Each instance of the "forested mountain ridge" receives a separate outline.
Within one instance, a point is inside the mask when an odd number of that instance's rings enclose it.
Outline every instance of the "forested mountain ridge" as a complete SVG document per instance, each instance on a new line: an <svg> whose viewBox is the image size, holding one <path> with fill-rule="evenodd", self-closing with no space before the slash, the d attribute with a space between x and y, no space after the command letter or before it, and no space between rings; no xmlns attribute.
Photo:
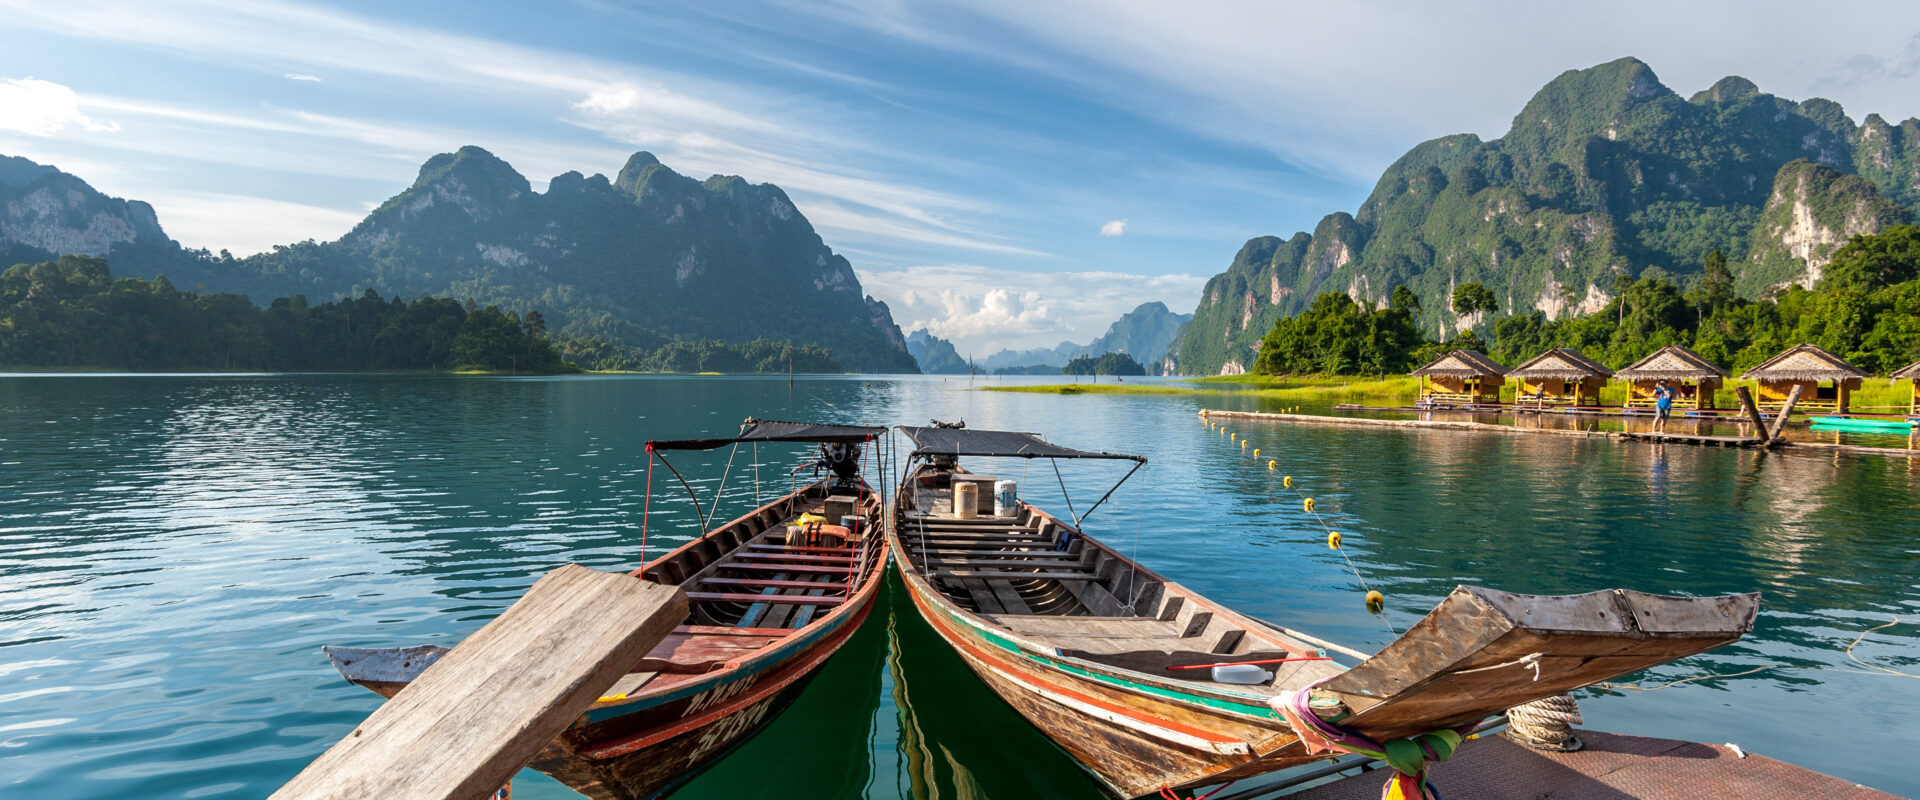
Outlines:
<svg viewBox="0 0 1920 800"><path fill-rule="evenodd" d="M1832 101L1817 98L1797 103L1760 92L1749 80L1731 76L1685 100L1664 85L1644 63L1630 58L1560 75L1532 98L1500 140L1461 134L1421 143L1389 167L1356 213L1337 212L1322 219L1312 234L1249 239L1225 271L1211 280L1173 355L1179 372L1232 372L1251 367L1260 341L1278 319L1298 313L1320 293L1340 290L1368 303L1383 304L1396 286L1407 285L1421 301L1416 321L1427 331L1445 335L1513 313L1543 312L1553 318L1597 311L1619 292L1621 276L1668 275L1690 284L1708 252L1719 249L1732 258L1739 290L1749 298L1790 283L1812 284L1832 250L1854 233L1872 232L1909 219L1920 200L1920 119L1892 125L1873 114L1857 125ZM1483 283L1498 301L1494 318L1457 314L1449 301L1454 286Z"/></svg>
<svg viewBox="0 0 1920 800"><path fill-rule="evenodd" d="M912 373L915 365L885 304L864 295L848 261L833 253L779 187L722 175L700 181L677 174L645 152L632 155L615 180L572 172L554 178L544 193L535 192L525 177L484 149L469 146L428 159L413 184L384 203L338 241L297 243L244 259L180 249L153 225L149 236L124 237L106 253L117 275L166 278L184 289L244 294L256 300L304 295L315 302L374 290L386 295L460 297L512 311L541 310L556 336L652 350L671 340L738 342L776 340L830 348L835 361L852 370ZM44 260L49 252L25 251L6 262Z"/></svg>
<svg viewBox="0 0 1920 800"><path fill-rule="evenodd" d="M61 254L105 256L119 246L138 243L171 246L149 204L113 198L100 193L77 177L20 157L0 156L0 270L13 264L45 262Z"/></svg>
<svg viewBox="0 0 1920 800"><path fill-rule="evenodd" d="M1136 307L1113 322L1100 337L1085 345L1064 342L1052 349L1041 348L1018 351L1007 349L994 354L983 361L983 367L993 370L1041 365L1062 366L1081 356L1097 356L1112 352L1127 353L1144 365L1154 365L1161 361L1191 315L1175 314L1161 301L1150 301Z"/></svg>

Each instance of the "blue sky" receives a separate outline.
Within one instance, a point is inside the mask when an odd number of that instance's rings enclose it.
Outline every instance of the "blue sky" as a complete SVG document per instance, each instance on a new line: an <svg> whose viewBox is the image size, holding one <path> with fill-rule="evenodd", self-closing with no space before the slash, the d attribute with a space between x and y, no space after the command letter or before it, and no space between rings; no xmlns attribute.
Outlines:
<svg viewBox="0 0 1920 800"><path fill-rule="evenodd" d="M113 194L152 202L169 232L188 246L251 252L300 238L335 239L372 207L406 186L426 157L471 143L493 150L541 187L564 171L615 173L628 154L644 148L687 175L734 174L781 185L907 330L925 325L971 352L1090 340L1121 312L1149 299L1190 311L1202 286L1250 236L1309 230L1325 212L1355 209L1382 168L1419 140L1462 131L1497 137L1533 91L1561 71L1636 54L1684 95L1737 73L1784 97L1828 96L1858 118L1872 110L1897 120L1920 112L1920 17L1901 4L1707 3L1616 3L1560 9L1533 3L1166 3L1081 0L940 2L480 3L90 2L0 2L0 152L54 164Z"/></svg>

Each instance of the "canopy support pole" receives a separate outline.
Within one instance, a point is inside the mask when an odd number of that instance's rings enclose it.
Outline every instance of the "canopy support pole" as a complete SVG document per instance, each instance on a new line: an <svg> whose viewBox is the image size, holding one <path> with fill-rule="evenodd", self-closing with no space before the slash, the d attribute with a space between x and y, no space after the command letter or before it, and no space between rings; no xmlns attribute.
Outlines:
<svg viewBox="0 0 1920 800"><path fill-rule="evenodd" d="M1079 516L1074 510L1069 493L1064 485L1064 481L1058 468L1057 463L1057 459L1049 457L1049 460L1055 473L1070 513L1076 520L1076 527L1078 527Z"/></svg>
<svg viewBox="0 0 1920 800"><path fill-rule="evenodd" d="M656 452L655 454L674 476L686 489L694 505L697 516L701 513L700 504L694 491L690 485L661 453ZM707 519L702 515L701 520L701 528L703 537L707 529Z"/></svg>
<svg viewBox="0 0 1920 800"><path fill-rule="evenodd" d="M1090 517L1093 512L1108 499L1136 472L1145 465L1145 462L1135 462L1135 466L1117 482L1083 515L1076 518L1076 527L1079 527L1086 517Z"/></svg>
<svg viewBox="0 0 1920 800"><path fill-rule="evenodd" d="M710 520L717 512L717 506L724 495L724 491L738 447L738 442L735 442L730 449L729 458L723 473L722 479L716 492L715 498L711 505L709 512L703 520L702 532L704 537L706 530L706 520Z"/></svg>

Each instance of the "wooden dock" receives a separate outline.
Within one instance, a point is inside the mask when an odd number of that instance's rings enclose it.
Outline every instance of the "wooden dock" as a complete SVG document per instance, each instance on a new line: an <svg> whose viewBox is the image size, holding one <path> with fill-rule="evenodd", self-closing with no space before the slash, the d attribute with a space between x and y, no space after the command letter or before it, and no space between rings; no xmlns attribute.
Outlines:
<svg viewBox="0 0 1920 800"><path fill-rule="evenodd" d="M275 794L275 800L363 800L473 800L493 794L688 616L687 599L680 588L569 564L539 579L519 602L451 650Z"/></svg>
<svg viewBox="0 0 1920 800"><path fill-rule="evenodd" d="M1690 800L1701 798L1817 798L1821 800L1897 800L1896 796L1757 754L1736 752L1732 747L1580 730L1584 748L1571 754L1533 751L1495 734L1464 743L1449 762L1433 766L1430 776L1435 786L1448 797L1500 800ZM1291 800L1376 800L1392 770L1379 769L1287 795ZM1275 796L1234 792L1218 800Z"/></svg>
<svg viewBox="0 0 1920 800"><path fill-rule="evenodd" d="M1441 430L1515 436L1554 436L1574 438L1748 448L1766 446L1773 450L1803 453L1843 453L1920 459L1920 449L1889 448L1814 442L1795 442L1778 439L1763 441L1755 437L1721 437L1633 432L1568 429L1534 428L1480 422L1435 420L1395 420L1364 417L1340 417L1306 414L1235 411L1203 408L1198 413L1202 418L1212 420L1239 419L1297 425L1380 429L1393 428L1408 430ZM1367 409L1377 411L1392 409Z"/></svg>

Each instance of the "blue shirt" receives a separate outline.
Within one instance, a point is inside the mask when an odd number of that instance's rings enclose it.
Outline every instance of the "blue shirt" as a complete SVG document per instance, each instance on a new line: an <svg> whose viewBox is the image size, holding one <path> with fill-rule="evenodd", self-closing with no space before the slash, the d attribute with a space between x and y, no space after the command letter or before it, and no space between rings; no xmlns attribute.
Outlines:
<svg viewBox="0 0 1920 800"><path fill-rule="evenodd" d="M1657 407L1663 410L1671 408L1674 393L1672 389L1664 387L1656 389L1654 393Z"/></svg>

